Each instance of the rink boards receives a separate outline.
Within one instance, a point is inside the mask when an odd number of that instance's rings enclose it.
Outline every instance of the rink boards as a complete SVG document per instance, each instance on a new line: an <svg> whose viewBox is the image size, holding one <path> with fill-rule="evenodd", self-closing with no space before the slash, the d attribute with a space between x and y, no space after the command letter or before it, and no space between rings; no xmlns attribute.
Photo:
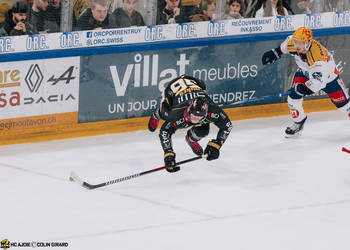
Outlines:
<svg viewBox="0 0 350 250"><path fill-rule="evenodd" d="M261 57L263 52L278 46L286 36L292 33L294 26L289 30L272 32L258 32L232 34L218 34L213 37L184 39L179 43L180 39L125 45L115 45L91 48L73 48L65 50L50 50L44 46L36 52L0 53L0 145L17 143L132 131L146 129L149 116L160 103L163 90L170 80L182 74L192 75L205 81L209 96L219 105L283 93L287 91L296 68L294 60L290 57L284 57L277 63L265 66L261 65ZM347 47L350 31L348 27L336 28L327 28L320 26L313 30L318 39L333 53L347 88L350 82L349 65L350 51ZM232 120L283 115L287 115L289 111L285 98L272 98L262 101L239 105L223 105ZM305 100L305 108L307 112L335 109L329 99L321 92ZM8 48L4 39L1 46ZM210 25L209 21L197 25Z"/></svg>

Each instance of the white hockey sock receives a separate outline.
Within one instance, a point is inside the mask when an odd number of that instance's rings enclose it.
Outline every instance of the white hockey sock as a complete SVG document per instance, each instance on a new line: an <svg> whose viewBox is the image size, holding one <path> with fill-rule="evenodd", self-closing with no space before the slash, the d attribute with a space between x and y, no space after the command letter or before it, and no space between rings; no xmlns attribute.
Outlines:
<svg viewBox="0 0 350 250"><path fill-rule="evenodd" d="M302 105L303 101L303 98L299 99L292 99L289 95L287 99L290 110L291 115L294 122L301 122L304 118L305 120L306 114L305 116L304 110Z"/></svg>

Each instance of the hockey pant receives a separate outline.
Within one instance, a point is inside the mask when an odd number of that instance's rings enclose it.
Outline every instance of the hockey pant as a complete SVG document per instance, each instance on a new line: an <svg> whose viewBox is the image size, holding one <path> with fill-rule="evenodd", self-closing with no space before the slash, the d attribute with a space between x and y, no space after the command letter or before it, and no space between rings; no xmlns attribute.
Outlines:
<svg viewBox="0 0 350 250"><path fill-rule="evenodd" d="M303 101L303 97L307 95L311 95L320 90L322 90L327 93L333 103L336 107L350 116L350 101L349 96L341 79L338 77L324 86L321 84L319 84L309 81L309 78L305 76L301 70L298 70L295 74L293 80L291 89L287 99L293 121L297 123L302 121L306 116L302 105Z"/></svg>

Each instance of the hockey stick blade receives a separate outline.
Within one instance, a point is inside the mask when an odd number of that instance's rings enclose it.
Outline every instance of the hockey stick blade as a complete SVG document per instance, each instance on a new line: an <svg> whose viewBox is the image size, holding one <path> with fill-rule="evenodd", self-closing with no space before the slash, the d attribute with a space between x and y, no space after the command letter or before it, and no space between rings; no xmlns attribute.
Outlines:
<svg viewBox="0 0 350 250"><path fill-rule="evenodd" d="M82 180L76 173L72 171L70 175L69 180L72 181L76 182L81 185L83 185L83 181Z"/></svg>
<svg viewBox="0 0 350 250"><path fill-rule="evenodd" d="M76 173L72 171L70 175L69 180L75 182L80 185L88 189L91 189L90 185L91 187L91 185L83 181Z"/></svg>
<svg viewBox="0 0 350 250"><path fill-rule="evenodd" d="M81 186L87 189L94 189L101 186L102 185L92 185L82 180L75 172L71 172L69 179L71 181L75 182ZM102 186L104 186L103 184Z"/></svg>

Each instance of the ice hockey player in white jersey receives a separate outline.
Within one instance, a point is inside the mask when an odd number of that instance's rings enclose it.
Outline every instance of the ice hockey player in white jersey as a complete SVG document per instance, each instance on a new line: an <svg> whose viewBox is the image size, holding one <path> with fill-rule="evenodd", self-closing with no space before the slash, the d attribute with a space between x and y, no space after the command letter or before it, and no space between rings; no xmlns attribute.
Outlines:
<svg viewBox="0 0 350 250"><path fill-rule="evenodd" d="M294 57L298 67L293 79L291 88L287 99L293 121L293 125L285 129L286 137L292 137L296 135L300 135L307 117L303 108L303 97L322 90L327 93L334 105L339 109L343 111L350 116L350 103L349 95L346 90L342 81L339 77L339 72L332 56L324 46L319 42L313 39L311 29L304 27L300 27L278 47L264 53L262 59L263 64L269 64L274 62L284 54L290 54Z"/></svg>

